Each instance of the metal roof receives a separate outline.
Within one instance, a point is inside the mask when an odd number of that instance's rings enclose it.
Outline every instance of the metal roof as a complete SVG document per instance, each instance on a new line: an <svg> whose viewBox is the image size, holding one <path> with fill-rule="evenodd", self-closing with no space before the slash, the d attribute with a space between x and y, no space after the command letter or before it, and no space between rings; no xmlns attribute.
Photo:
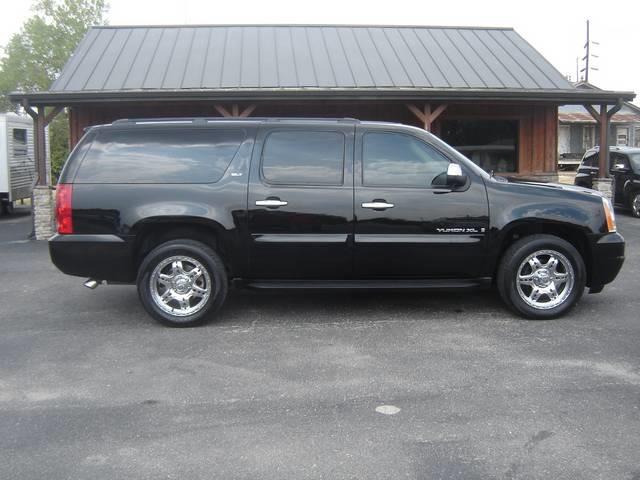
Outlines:
<svg viewBox="0 0 640 480"><path fill-rule="evenodd" d="M507 98L510 94L523 95L535 99L595 96L594 92L577 91L549 62L515 31L508 28L393 26L282 25L196 25L192 26L103 26L90 29L48 92L12 95L13 99L24 98L42 101L63 98L69 101L142 99L195 98L234 94L234 98L271 96L282 98L283 94L328 95L345 98L356 95L377 97L392 95L435 95L439 98L448 93L476 98ZM598 91L599 97L615 98L614 92Z"/></svg>

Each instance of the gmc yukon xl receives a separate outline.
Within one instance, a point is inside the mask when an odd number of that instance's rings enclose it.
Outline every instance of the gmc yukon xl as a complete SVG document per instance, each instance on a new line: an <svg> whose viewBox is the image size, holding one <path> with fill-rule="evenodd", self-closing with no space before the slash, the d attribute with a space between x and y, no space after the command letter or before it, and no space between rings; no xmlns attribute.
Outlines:
<svg viewBox="0 0 640 480"><path fill-rule="evenodd" d="M90 278L84 284L92 288L101 283L136 283L141 302L152 317L169 326L188 326L203 323L224 303L230 284L257 288L460 289L496 287L505 303L523 317L534 319L556 318L575 305L586 287L595 294L615 278L624 261L624 239L618 234L610 201L595 192L578 187L510 180L489 174L427 131L403 125L342 119L236 119L183 119L124 120L89 128L68 159L60 177L56 195L57 233L49 241L51 259L63 273Z"/></svg>

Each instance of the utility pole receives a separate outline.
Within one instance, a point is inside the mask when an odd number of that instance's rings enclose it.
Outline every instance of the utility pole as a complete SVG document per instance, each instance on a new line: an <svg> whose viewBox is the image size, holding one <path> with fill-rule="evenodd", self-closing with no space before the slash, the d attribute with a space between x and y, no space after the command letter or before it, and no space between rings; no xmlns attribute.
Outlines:
<svg viewBox="0 0 640 480"><path fill-rule="evenodd" d="M584 58L585 60L585 80L588 84L589 80L590 54L590 30L589 19L586 22L586 45L585 43L586 54Z"/></svg>
<svg viewBox="0 0 640 480"><path fill-rule="evenodd" d="M582 59L585 63L584 68L580 70L580 73L584 73L583 80L588 83L589 81L589 74L591 70L597 71L598 68L591 66L591 57L598 58L598 55L596 55L591 52L591 45L599 45L599 42L591 41L590 36L590 23L588 19L586 22L586 42L584 46L585 55Z"/></svg>

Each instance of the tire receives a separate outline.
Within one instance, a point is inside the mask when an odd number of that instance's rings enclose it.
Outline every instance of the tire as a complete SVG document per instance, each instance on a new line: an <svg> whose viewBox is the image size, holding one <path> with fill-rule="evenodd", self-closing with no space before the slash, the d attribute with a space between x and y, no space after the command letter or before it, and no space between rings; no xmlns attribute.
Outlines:
<svg viewBox="0 0 640 480"><path fill-rule="evenodd" d="M6 201L2 201L1 209L1 213L2 215L6 215L8 216L13 214L14 210L13 206L13 202Z"/></svg>
<svg viewBox="0 0 640 480"><path fill-rule="evenodd" d="M517 241L506 250L500 262L497 273L497 285L501 298L514 312L528 319L542 320L556 318L568 312L579 300L583 294L586 281L586 270L583 258L573 245L557 236L540 234L525 237ZM552 259L557 261L555 268Z"/></svg>
<svg viewBox="0 0 640 480"><path fill-rule="evenodd" d="M161 244L150 252L143 260L138 271L137 283L138 295L146 311L159 323L173 327L191 327L207 323L213 313L219 309L225 301L228 290L228 281L224 264L218 255L208 246L200 242L186 239L178 239Z"/></svg>
<svg viewBox="0 0 640 480"><path fill-rule="evenodd" d="M640 218L640 193L636 193L632 196L630 204L631 210L632 215L637 218Z"/></svg>

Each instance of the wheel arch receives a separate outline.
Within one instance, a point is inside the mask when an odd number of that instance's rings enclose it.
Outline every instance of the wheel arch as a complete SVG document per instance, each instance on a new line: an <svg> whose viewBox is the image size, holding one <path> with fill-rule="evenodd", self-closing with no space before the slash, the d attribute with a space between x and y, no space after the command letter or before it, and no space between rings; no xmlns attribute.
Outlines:
<svg viewBox="0 0 640 480"><path fill-rule="evenodd" d="M233 264L231 251L229 251L227 238L229 233L220 223L206 218L183 216L178 217L170 216L157 216L141 220L132 229L132 233L135 237L134 252L137 270L145 256L158 245L174 240L182 238L199 241L213 249L223 261L228 272L232 271Z"/></svg>
<svg viewBox="0 0 640 480"><path fill-rule="evenodd" d="M565 223L549 221L543 221L533 218L529 219L523 219L514 221L504 227L501 238L498 257L501 258L509 247L518 240L524 237L539 234L553 235L566 241L573 245L580 254L584 262L587 276L587 285L590 286L592 263L586 228L579 226ZM494 278L496 277L499 261L497 261L494 273Z"/></svg>

